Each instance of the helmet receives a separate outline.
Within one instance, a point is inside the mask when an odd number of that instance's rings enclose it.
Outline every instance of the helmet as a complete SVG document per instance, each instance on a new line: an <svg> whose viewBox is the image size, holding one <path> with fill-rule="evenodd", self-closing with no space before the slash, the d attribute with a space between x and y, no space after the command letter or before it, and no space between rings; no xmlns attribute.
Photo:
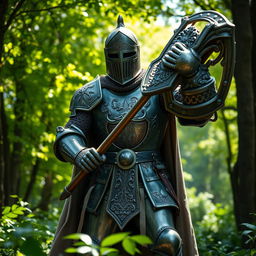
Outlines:
<svg viewBox="0 0 256 256"><path fill-rule="evenodd" d="M117 22L117 28L112 31L107 38L105 42L105 50L104 48L105 53L106 65L107 73L111 79L123 85L130 81L139 73L140 69L140 51L138 41L136 37L133 32L126 28L125 28L122 16L119 15Z"/></svg>

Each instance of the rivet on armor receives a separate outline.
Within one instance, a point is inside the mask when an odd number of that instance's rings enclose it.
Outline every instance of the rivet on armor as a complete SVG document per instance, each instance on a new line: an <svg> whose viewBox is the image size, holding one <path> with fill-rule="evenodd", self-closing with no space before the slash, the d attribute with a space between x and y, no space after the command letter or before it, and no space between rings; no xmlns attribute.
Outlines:
<svg viewBox="0 0 256 256"><path fill-rule="evenodd" d="M117 156L117 165L122 169L126 170L132 168L136 162L136 156L135 152L129 149L124 149L120 151Z"/></svg>

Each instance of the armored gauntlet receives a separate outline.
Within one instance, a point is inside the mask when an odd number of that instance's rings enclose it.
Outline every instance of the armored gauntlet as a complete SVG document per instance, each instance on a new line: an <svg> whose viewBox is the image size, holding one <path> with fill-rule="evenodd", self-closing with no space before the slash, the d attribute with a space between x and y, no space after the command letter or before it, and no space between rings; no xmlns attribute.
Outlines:
<svg viewBox="0 0 256 256"><path fill-rule="evenodd" d="M197 71L198 68L200 64L200 58L197 54L193 49L189 49L183 44L179 42L177 42L172 46L171 50L168 51L162 60L165 67L170 68L175 70L181 75L187 77L193 76Z"/></svg>
<svg viewBox="0 0 256 256"><path fill-rule="evenodd" d="M90 172L94 170L105 161L105 156L101 156L96 150L96 149L92 147L88 148L86 146L86 138L82 131L77 127L73 125L69 128L57 127L57 133L56 140L54 146L54 150L55 154L59 160L66 162L70 162L74 164L79 170Z"/></svg>
<svg viewBox="0 0 256 256"><path fill-rule="evenodd" d="M209 75L208 69L206 65L200 63L200 59L196 52L192 49L187 48L183 43L177 42L172 46L171 50L167 52L163 59L163 63L165 67L173 69L182 76L182 80L181 85L175 92L175 98L180 102L186 105L195 105L207 102L211 99L216 95L215 83L215 79Z"/></svg>

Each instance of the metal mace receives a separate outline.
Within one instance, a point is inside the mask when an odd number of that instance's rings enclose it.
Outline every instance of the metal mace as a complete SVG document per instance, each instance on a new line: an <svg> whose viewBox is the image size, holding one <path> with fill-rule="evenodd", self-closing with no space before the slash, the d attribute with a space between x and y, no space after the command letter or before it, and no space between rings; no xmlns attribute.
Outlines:
<svg viewBox="0 0 256 256"><path fill-rule="evenodd" d="M161 53L158 58L151 63L143 79L141 86L142 95L134 106L124 117L101 144L97 149L97 153L104 154L113 142L131 120L145 104L152 95L168 92L170 100L167 107L169 111L173 113L177 116L189 119L202 118L208 117L214 113L223 106L230 86L234 67L234 54L235 50L234 35L234 25L223 15L214 11L203 11L188 17L183 18L180 26L174 33L174 34ZM206 66L215 65L219 62L221 62L223 69L221 80L216 95L207 103L203 103L196 106L185 105L175 100L172 93L179 84L177 82L178 74L173 70L165 68L162 63L162 59L166 53L177 40L187 45L189 39L183 34L189 25L193 26L197 21L204 21L208 22L200 34L193 43L191 48L198 53L203 64L213 52L219 52L218 58L210 60L205 64ZM89 174L85 171L80 171L73 179L69 185L65 187L60 197L60 201L69 197L82 179Z"/></svg>

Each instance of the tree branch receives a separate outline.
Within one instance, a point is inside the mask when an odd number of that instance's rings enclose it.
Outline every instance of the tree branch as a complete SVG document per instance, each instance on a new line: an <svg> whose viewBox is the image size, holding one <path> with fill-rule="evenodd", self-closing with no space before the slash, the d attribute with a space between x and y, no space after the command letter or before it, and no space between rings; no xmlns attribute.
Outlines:
<svg viewBox="0 0 256 256"><path fill-rule="evenodd" d="M7 30L16 16L16 14L20 9L26 0L19 0L21 1L17 2L16 7L15 5L14 9L10 15L5 25L5 31L7 31Z"/></svg>
<svg viewBox="0 0 256 256"><path fill-rule="evenodd" d="M201 1L195 0L194 1L194 3L198 6L203 10L209 10L209 9L213 10L216 8L214 8L210 5L208 4L207 6L200 2Z"/></svg>
<svg viewBox="0 0 256 256"><path fill-rule="evenodd" d="M21 11L18 13L17 13L16 17L24 13L40 12L48 11L60 8L68 8L72 7L77 4L84 3L84 1L78 1L78 2L70 4L63 5L59 5L46 8L38 9L33 9Z"/></svg>

